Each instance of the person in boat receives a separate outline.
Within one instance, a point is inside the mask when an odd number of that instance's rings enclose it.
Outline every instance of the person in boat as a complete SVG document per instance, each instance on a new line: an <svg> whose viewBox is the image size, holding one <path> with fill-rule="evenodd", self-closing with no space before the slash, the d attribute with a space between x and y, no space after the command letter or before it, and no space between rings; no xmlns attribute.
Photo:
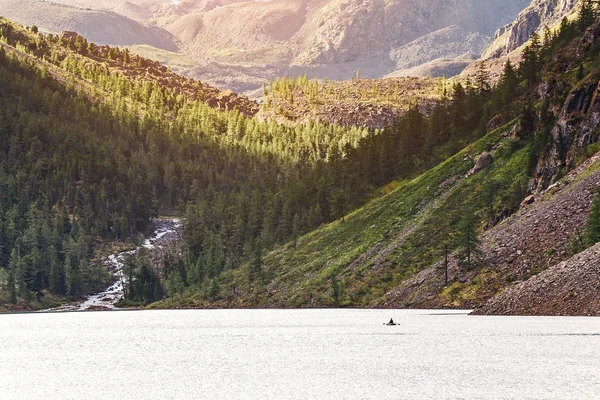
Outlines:
<svg viewBox="0 0 600 400"><path fill-rule="evenodd" d="M389 322L388 321L387 325L396 325L393 320L393 318L391 318Z"/></svg>

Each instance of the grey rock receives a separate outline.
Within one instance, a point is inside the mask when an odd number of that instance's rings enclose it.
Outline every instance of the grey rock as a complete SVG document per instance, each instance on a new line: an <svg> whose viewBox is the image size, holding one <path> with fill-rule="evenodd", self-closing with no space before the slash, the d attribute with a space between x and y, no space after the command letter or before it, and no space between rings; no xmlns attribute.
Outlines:
<svg viewBox="0 0 600 400"><path fill-rule="evenodd" d="M477 156L475 160L475 165L471 171L471 174L475 174L490 166L494 160L492 155L488 152L484 152Z"/></svg>

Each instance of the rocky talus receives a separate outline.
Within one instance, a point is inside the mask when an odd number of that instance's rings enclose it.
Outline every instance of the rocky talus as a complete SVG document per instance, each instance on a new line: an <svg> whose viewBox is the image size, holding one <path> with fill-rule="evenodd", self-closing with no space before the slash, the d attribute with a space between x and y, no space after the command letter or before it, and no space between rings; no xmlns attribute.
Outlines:
<svg viewBox="0 0 600 400"><path fill-rule="evenodd" d="M480 308L474 311L474 315L567 315L600 316L600 243L583 252L550 268L542 273L522 283L508 288L500 294L492 298Z"/></svg>
<svg viewBox="0 0 600 400"><path fill-rule="evenodd" d="M446 307L478 308L504 288L526 281L536 274L572 257L571 241L583 235L593 200L600 185L600 172L597 168L600 156L596 155L537 198L531 197L516 214L486 232L482 237L482 247L483 257L481 265L486 267L487 272L475 271L470 272L460 268L454 257L450 257L449 268L449 283L473 284L473 289L466 298L455 299L444 295L444 276L442 263L438 263L420 272L386 294L384 302L378 306L391 307L433 308ZM596 262L600 264L600 256Z"/></svg>

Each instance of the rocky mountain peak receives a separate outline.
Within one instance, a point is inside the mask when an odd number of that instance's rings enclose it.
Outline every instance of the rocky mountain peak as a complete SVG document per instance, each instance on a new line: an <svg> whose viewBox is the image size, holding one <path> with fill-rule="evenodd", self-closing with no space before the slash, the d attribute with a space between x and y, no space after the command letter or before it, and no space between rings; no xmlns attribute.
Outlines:
<svg viewBox="0 0 600 400"><path fill-rule="evenodd" d="M533 0L530 5L521 12L514 21L498 29L495 34L494 41L482 58L498 58L506 55L515 50L528 41L531 35L535 32L539 32L545 27L551 28L558 24L565 17L573 13L580 1L578 0Z"/></svg>

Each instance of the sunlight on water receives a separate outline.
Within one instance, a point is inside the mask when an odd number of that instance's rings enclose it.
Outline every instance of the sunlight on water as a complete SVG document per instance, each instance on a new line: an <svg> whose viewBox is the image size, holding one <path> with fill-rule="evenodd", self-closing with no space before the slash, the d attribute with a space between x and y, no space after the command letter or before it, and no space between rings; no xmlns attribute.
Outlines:
<svg viewBox="0 0 600 400"><path fill-rule="evenodd" d="M0 320L0 399L141 399L156 398L179 399L439 399L595 399L600 390L600 318L470 317L460 313L384 310L220 310L216 311L138 311L1 315ZM399 326L384 326L391 316Z"/></svg>

